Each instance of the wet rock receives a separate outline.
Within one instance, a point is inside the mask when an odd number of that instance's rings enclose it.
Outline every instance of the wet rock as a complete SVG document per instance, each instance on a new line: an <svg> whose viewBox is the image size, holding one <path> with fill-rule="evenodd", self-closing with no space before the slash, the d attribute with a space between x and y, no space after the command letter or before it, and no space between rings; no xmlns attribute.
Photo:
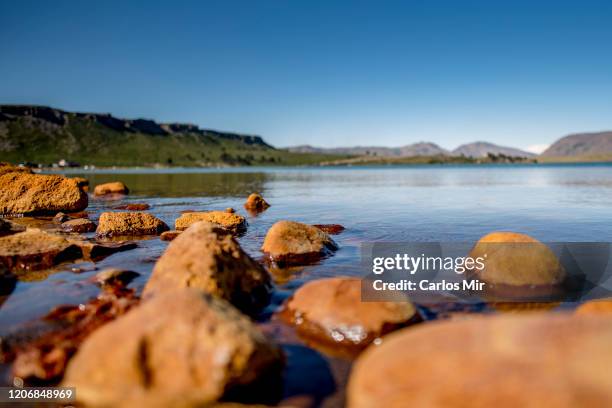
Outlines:
<svg viewBox="0 0 612 408"><path fill-rule="evenodd" d="M26 228L22 226L0 218L0 237L11 235L16 233L25 231Z"/></svg>
<svg viewBox="0 0 612 408"><path fill-rule="evenodd" d="M114 194L119 195L124 195L129 194L129 190L127 186L123 183L119 181L115 182L111 182L98 185L94 188L94 196L101 196Z"/></svg>
<svg viewBox="0 0 612 408"><path fill-rule="evenodd" d="M56 223L61 224L71 219L70 218L67 214L66 214L62 212L58 212L53 218L53 222Z"/></svg>
<svg viewBox="0 0 612 408"><path fill-rule="evenodd" d="M242 216L238 214L221 211L209 211L205 212L190 212L182 214L175 222L175 228L178 230L184 230L193 224L200 221L204 221L215 224L233 233L240 233L246 231L246 219Z"/></svg>
<svg viewBox="0 0 612 408"><path fill-rule="evenodd" d="M6 162L0 162L0 176L4 174L15 172L32 174L32 170L28 167L16 166Z"/></svg>
<svg viewBox="0 0 612 408"><path fill-rule="evenodd" d="M344 231L345 227L339 224L314 224L313 226L329 234L338 234Z"/></svg>
<svg viewBox="0 0 612 408"><path fill-rule="evenodd" d="M4 265L8 270L33 270L49 268L61 262L78 258L82 255L80 248L63 238L55 235L50 234L38 229L28 229L26 231L0 238L0 265Z"/></svg>
<svg viewBox="0 0 612 408"><path fill-rule="evenodd" d="M16 283L17 279L15 275L9 271L7 267L1 264L0 265L0 296L6 296L10 294L14 290ZM4 300L0 300L0 307L2 304ZM0 348L2 346L0 343Z"/></svg>
<svg viewBox="0 0 612 408"><path fill-rule="evenodd" d="M612 316L612 298L605 299L599 299L588 301L584 303L577 307L575 313L581 315L608 315Z"/></svg>
<svg viewBox="0 0 612 408"><path fill-rule="evenodd" d="M349 408L374 407L487 407L539 407L612 406L612 376L605 374L612 363L612 319L558 314L535 314L531 315L502 315L432 323L398 331L383 338L382 345L368 348L354 364L347 389Z"/></svg>
<svg viewBox="0 0 612 408"><path fill-rule="evenodd" d="M124 286L140 275L139 273L133 271L117 268L110 268L99 272L95 276L95 281L101 285Z"/></svg>
<svg viewBox="0 0 612 408"><path fill-rule="evenodd" d="M361 280L356 278L342 277L333 277L309 282L300 287L287 302L281 316L296 326L298 333L305 337L318 341L362 348L383 335L412 323L418 323L421 319L416 308L408 298L404 296L396 302L361 302Z"/></svg>
<svg viewBox="0 0 612 408"><path fill-rule="evenodd" d="M143 292L143 296L149 296L171 289L192 287L228 301L248 314L253 314L260 308L267 304L271 288L271 279L266 270L246 254L232 236L222 229L205 222L201 222L193 225L171 242L156 264Z"/></svg>
<svg viewBox="0 0 612 408"><path fill-rule="evenodd" d="M235 213L235 209L230 207L229 207L225 209L225 212L228 213Z"/></svg>
<svg viewBox="0 0 612 408"><path fill-rule="evenodd" d="M330 238L328 234L313 226L291 221L279 221L272 226L267 233L261 250L273 261L282 264L297 264L313 262L337 249L336 243Z"/></svg>
<svg viewBox="0 0 612 408"><path fill-rule="evenodd" d="M162 221L156 217L148 213L140 212L106 212L101 214L96 232L100 236L126 236L149 235L159 235L161 232L169 230L168 226Z"/></svg>
<svg viewBox="0 0 612 408"><path fill-rule="evenodd" d="M88 204L87 194L78 187L76 181L64 177L53 175L41 175L13 172L0 176L0 214L23 214L42 213L62 211L79 211L85 209Z"/></svg>
<svg viewBox="0 0 612 408"><path fill-rule="evenodd" d="M128 241L120 242L97 242L73 240L72 243L76 245L81 249L83 258L87 260L96 261L100 260L115 253L129 250L137 248L137 243Z"/></svg>
<svg viewBox="0 0 612 408"><path fill-rule="evenodd" d="M113 209L119 210L140 211L144 211L150 209L150 205L145 203L133 203L129 204L126 204L113 207Z"/></svg>
<svg viewBox="0 0 612 408"><path fill-rule="evenodd" d="M485 294L490 300L500 301L524 299L528 301L534 301L538 299L553 300L561 291L566 275L565 271L554 253L544 244L528 235L510 232L493 232L480 239L468 255L473 258L481 257L485 259L484 263L485 267L481 270L473 270L469 272L472 277L486 283Z"/></svg>
<svg viewBox="0 0 612 408"><path fill-rule="evenodd" d="M251 193L248 197L244 205L245 209L256 213L264 211L271 206L265 201L265 199L258 193Z"/></svg>
<svg viewBox="0 0 612 408"><path fill-rule="evenodd" d="M162 233L161 232L160 238L161 240L166 241L172 241L182 233L182 231L170 230L171 231L166 231Z"/></svg>
<svg viewBox="0 0 612 408"><path fill-rule="evenodd" d="M104 324L124 314L139 302L133 290L120 288L110 291L105 291L97 297L83 304L58 306L45 316L37 324L47 323L47 329L38 332L30 330L13 338L5 338L3 357L5 362L13 361L12 374L33 383L58 381L63 375L68 362L75 353L80 345L90 334Z"/></svg>
<svg viewBox="0 0 612 408"><path fill-rule="evenodd" d="M62 385L76 387L78 402L88 406L201 406L218 400L226 393L252 384L262 378L279 375L282 359L280 350L268 341L255 326L228 303L197 291L185 289L166 293L143 302L129 313L97 330L84 343L69 364Z"/></svg>
<svg viewBox="0 0 612 408"><path fill-rule="evenodd" d="M96 230L96 224L88 219L80 218L78 219L74 219L63 222L61 225L62 230L66 232L71 232L82 233L91 232Z"/></svg>

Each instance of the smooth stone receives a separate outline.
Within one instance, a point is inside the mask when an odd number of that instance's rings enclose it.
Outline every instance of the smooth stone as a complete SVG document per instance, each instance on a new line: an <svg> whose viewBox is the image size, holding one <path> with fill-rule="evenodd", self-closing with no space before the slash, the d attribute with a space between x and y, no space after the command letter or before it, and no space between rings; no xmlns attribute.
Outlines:
<svg viewBox="0 0 612 408"><path fill-rule="evenodd" d="M124 195L129 194L129 189L123 182L118 181L114 182L111 182L98 185L94 188L94 196L102 196L112 194L117 194Z"/></svg>
<svg viewBox="0 0 612 408"><path fill-rule="evenodd" d="M0 176L0 214L7 214L12 215L44 213L62 211L80 211L86 208L88 204L87 194L78 187L76 181L62 176L29 174L21 172L11 172Z"/></svg>
<svg viewBox="0 0 612 408"><path fill-rule="evenodd" d="M92 232L96 230L96 224L92 221L87 219L81 218L77 218L79 219L74 219L63 222L61 225L62 230L66 232L72 232L81 233Z"/></svg>
<svg viewBox="0 0 612 408"><path fill-rule="evenodd" d="M95 279L99 284L106 285L119 285L123 286L127 284L140 275L139 273L133 271L117 268L109 268L99 272L95 275Z"/></svg>
<svg viewBox="0 0 612 408"><path fill-rule="evenodd" d="M272 226L268 231L261 249L272 261L284 264L292 264L309 263L317 260L323 256L331 254L337 247L336 243L330 238L328 234L313 226L292 221L279 221Z"/></svg>
<svg viewBox="0 0 612 408"><path fill-rule="evenodd" d="M69 364L61 386L77 388L77 402L87 406L170 406L193 407L206 405L217 401L227 393L256 383L263 378L277 378L282 368L282 355L278 347L271 343L248 319L226 302L195 290L183 289L165 293L144 302L124 315L97 330L87 338Z"/></svg>
<svg viewBox="0 0 612 408"><path fill-rule="evenodd" d="M282 316L294 324L301 335L324 342L353 346L364 347L379 337L404 326L421 321L416 308L405 295L393 302L361 302L361 280L356 278L342 277L336 277L315 280L308 282L298 289L286 303Z"/></svg>
<svg viewBox="0 0 612 408"><path fill-rule="evenodd" d="M255 212L260 212L264 211L271 206L259 193L251 193L248 197L244 205L245 209Z"/></svg>
<svg viewBox="0 0 612 408"><path fill-rule="evenodd" d="M161 233L160 238L163 241L172 241L182 233L182 231L172 230L168 231L165 231Z"/></svg>
<svg viewBox="0 0 612 408"><path fill-rule="evenodd" d="M156 217L148 213L140 212L105 212L100 215L99 223L95 233L100 236L126 236L149 235L158 235L162 232L169 230L169 227L162 221Z"/></svg>
<svg viewBox="0 0 612 408"><path fill-rule="evenodd" d="M574 316L569 314L541 313L542 314L481 316L468 319L435 322L401 330L384 337L381 345L369 347L362 353L353 366L347 389L347 408L394 407L467 407L479 408L502 407L531 407L572 408L577 406L600 407L612 406L612 378L609 374L609 368L612 364L612 319L598 317Z"/></svg>
<svg viewBox="0 0 612 408"><path fill-rule="evenodd" d="M271 279L267 271L245 253L233 237L227 231L205 222L200 222L191 226L172 241L157 262L143 292L143 296L152 296L170 289L185 288L195 288L228 301L248 314L252 314L268 303L271 289Z"/></svg>

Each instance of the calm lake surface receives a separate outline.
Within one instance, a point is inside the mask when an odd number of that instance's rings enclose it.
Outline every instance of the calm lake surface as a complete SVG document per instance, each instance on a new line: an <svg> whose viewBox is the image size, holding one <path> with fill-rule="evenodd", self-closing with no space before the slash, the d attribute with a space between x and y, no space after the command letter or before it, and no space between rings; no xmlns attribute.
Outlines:
<svg viewBox="0 0 612 408"><path fill-rule="evenodd" d="M262 257L259 249L268 228L276 221L286 219L319 224L331 223L344 225L347 231L333 237L341 248L335 255L315 265L290 271L274 271L278 286L269 313L306 280L327 276L360 274L360 243L376 241L413 241L471 242L494 230L506 230L526 233L543 241L595 241L612 242L612 165L505 165L318 168L114 170L62 173L89 178L91 187L104 182L119 180L127 184L132 192L124 200L112 201L91 198L88 210L90 219L97 219L99 213L124 203L149 203L153 213L171 226L182 211L234 208L248 218L248 232L238 240L254 258ZM83 302L96 295L99 289L88 280L99 270L112 266L132 269L143 274L130 285L141 290L155 262L168 244L156 238L140 241L137 249L113 255L97 263L64 264L50 274L38 274L27 281L19 281L13 293L0 301L0 335L12 331L22 323L45 314L54 305ZM242 206L249 192L259 191L272 206L257 217L249 216ZM74 273L73 267L79 267L82 272Z"/></svg>

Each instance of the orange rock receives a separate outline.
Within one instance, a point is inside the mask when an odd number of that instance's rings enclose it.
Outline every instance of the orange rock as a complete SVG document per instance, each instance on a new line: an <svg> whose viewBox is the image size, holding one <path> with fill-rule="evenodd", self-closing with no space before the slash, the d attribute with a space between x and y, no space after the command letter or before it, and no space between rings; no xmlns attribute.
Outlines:
<svg viewBox="0 0 612 408"><path fill-rule="evenodd" d="M413 328L401 330L384 337L381 346L370 346L357 360L353 366L347 390L348 408L393 407L467 407L480 408L531 407L572 408L577 406L600 407L612 406L612 376L607 374L612 363L612 319L556 314L531 314L527 315L502 315L429 323Z"/></svg>
<svg viewBox="0 0 612 408"><path fill-rule="evenodd" d="M129 193L129 189L123 182L117 181L118 182L113 182L101 184L96 186L94 190L94 195L99 196L107 195L112 194L119 194L124 195Z"/></svg>
<svg viewBox="0 0 612 408"><path fill-rule="evenodd" d="M171 230L169 231L165 231L161 233L160 238L163 241L172 241L182 233L181 231Z"/></svg>
<svg viewBox="0 0 612 408"><path fill-rule="evenodd" d="M69 364L62 385L77 388L77 402L86 406L192 407L206 406L218 400L230 389L251 385L263 377L278 378L282 367L282 352L264 336L251 321L226 302L194 290L183 289L165 293L143 302L126 314L98 329L87 338Z"/></svg>
<svg viewBox="0 0 612 408"><path fill-rule="evenodd" d="M245 209L256 212L261 212L265 210L270 207L270 206L262 196L258 193L251 193L248 197L244 205Z"/></svg>
<svg viewBox="0 0 612 408"><path fill-rule="evenodd" d="M606 299L600 299L588 301L584 303L576 308L575 313L581 315L612 315L612 298L608 298Z"/></svg>
<svg viewBox="0 0 612 408"><path fill-rule="evenodd" d="M101 214L96 232L100 236L126 236L149 235L159 235L161 232L169 230L168 226L162 221L156 217L148 213L140 212L106 212Z"/></svg>
<svg viewBox="0 0 612 408"><path fill-rule="evenodd" d="M183 213L175 222L175 230L184 230L193 224L200 221L204 221L215 224L233 233L238 233L246 231L246 219L242 216L238 214L222 211L208 211L206 212L193 212Z"/></svg>
<svg viewBox="0 0 612 408"><path fill-rule="evenodd" d="M0 176L0 214L21 214L42 213L64 211L79 211L85 209L88 204L87 194L80 189L75 180L55 175L41 175L16 172L11 172Z"/></svg>
<svg viewBox="0 0 612 408"><path fill-rule="evenodd" d="M0 176L7 173L16 172L32 174L32 170L29 167L15 166L9 163L5 162L0 162Z"/></svg>
<svg viewBox="0 0 612 408"><path fill-rule="evenodd" d="M293 264L308 263L316 260L323 256L327 255L338 248L336 244L327 234L314 226L291 221L279 221L272 226L267 233L262 246L261 250L268 255L271 260L278 263L287 264Z"/></svg>
<svg viewBox="0 0 612 408"><path fill-rule="evenodd" d="M79 247L59 236L50 234L38 229L33 228L22 232L0 238L0 266L3 265L10 270L33 270L49 268L61 262L75 259L81 257L81 251Z"/></svg>
<svg viewBox="0 0 612 408"><path fill-rule="evenodd" d="M61 225L62 230L66 232L75 232L80 233L91 232L96 230L96 224L90 220L82 218L77 218L79 219L74 219L63 222Z"/></svg>
<svg viewBox="0 0 612 408"><path fill-rule="evenodd" d="M309 282L300 287L287 302L282 315L295 325L299 333L305 336L318 341L353 346L364 347L377 338L396 329L421 320L416 308L406 296L396 302L361 302L361 280L356 278L342 277L333 277Z"/></svg>
<svg viewBox="0 0 612 408"><path fill-rule="evenodd" d="M487 284L486 289L487 294L500 297L500 301L509 298L524 299L528 301L534 301L540 298L549 299L561 290L561 286L566 278L566 273L556 256L549 247L528 235L510 232L495 232L482 237L470 252L469 256L475 259L479 257L484 259L484 270L471 270L473 277Z"/></svg>
<svg viewBox="0 0 612 408"><path fill-rule="evenodd" d="M320 229L325 232L329 234L338 234L344 231L345 227L339 224L314 224L313 226Z"/></svg>
<svg viewBox="0 0 612 408"><path fill-rule="evenodd" d="M193 225L171 242L156 264L143 292L143 296L150 296L171 289L191 287L198 289L228 301L247 313L252 314L268 303L271 287L271 279L266 270L245 253L231 235L224 230L205 222L200 222Z"/></svg>

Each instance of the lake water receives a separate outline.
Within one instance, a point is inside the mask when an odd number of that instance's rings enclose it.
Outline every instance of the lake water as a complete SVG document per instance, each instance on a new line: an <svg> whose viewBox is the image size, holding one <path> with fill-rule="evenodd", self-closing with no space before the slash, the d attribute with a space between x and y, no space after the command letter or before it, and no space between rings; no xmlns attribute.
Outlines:
<svg viewBox="0 0 612 408"><path fill-rule="evenodd" d="M612 166L607 164L585 165L506 165L315 168L124 170L69 173L89 178L91 186L108 181L121 180L129 186L131 194L118 202L91 198L88 211L92 219L114 206L126 203L149 203L151 212L172 226L182 211L234 208L248 218L248 232L238 240L253 257L262 257L259 248L268 229L275 221L286 219L319 224L331 223L344 225L347 231L333 237L341 248L335 255L317 264L291 271L275 271L278 286L270 312L304 281L325 276L360 274L360 243L377 241L414 241L470 242L493 230L506 230L526 233L543 241L589 241L612 242ZM25 321L39 317L58 304L83 302L98 293L98 288L87 280L97 271L87 269L119 266L143 273L131 286L142 288L156 260L168 244L156 239L139 241L139 248L111 256L95 265L88 263L76 265L86 272L76 273L70 270L75 264L62 265L51 274L40 274L32 281L20 281L11 295L2 299L0 306L0 335L13 330ZM272 206L257 217L248 216L242 206L249 193L259 191ZM336 378L336 391L331 388L328 394L336 398L344 380ZM333 371L336 377L346 375L346 368L339 364ZM301 393L297 379L289 387L293 395Z"/></svg>

